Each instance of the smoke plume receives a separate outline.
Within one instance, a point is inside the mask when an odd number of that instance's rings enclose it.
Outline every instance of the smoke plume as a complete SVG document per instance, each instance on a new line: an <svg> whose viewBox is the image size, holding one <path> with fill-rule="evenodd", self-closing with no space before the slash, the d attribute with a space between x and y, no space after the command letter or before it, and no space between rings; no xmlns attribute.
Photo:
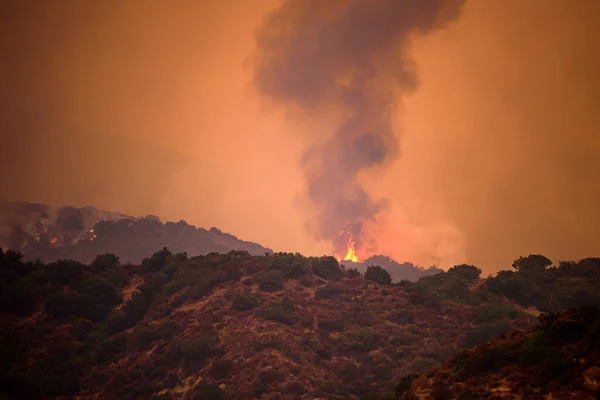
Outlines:
<svg viewBox="0 0 600 400"><path fill-rule="evenodd" d="M265 19L257 34L257 51L254 68L254 81L260 93L275 102L311 118L318 118L331 110L339 120L338 129L323 142L307 149L302 160L302 166L306 182L306 194L315 207L315 232L318 239L331 241L336 252L345 250L337 239L341 231L345 233L350 229L356 248L368 245L362 235L365 224L374 221L385 206L384 200L372 198L358 179L362 172L377 166L383 167L399 155L398 135L393 126L393 117L401 96L412 91L418 86L418 77L408 52L413 35L426 35L445 26L457 18L462 7L463 0L342 0L332 1L310 0L287 0Z"/></svg>

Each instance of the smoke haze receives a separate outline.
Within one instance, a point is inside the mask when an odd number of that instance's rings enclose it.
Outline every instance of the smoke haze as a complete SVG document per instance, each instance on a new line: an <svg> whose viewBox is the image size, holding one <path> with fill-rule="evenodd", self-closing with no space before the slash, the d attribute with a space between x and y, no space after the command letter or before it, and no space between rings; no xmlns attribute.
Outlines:
<svg viewBox="0 0 600 400"><path fill-rule="evenodd" d="M272 0L179 1L26 2L0 1L0 176L3 184L2 199L94 207L135 215L156 214L163 220L184 220L199 226L212 226L278 250L317 255L331 252L331 245L314 237L332 238L358 210L365 221L362 247L418 264L468 262L482 267L486 273L508 267L516 257L539 252L555 261L599 255L598 229L600 225L600 134L600 75L600 3L594 0L546 0L497 0L465 2L459 16L454 2L416 2L406 14L421 17L396 24L397 12L383 13L383 7L400 7L408 2L374 1L367 11L356 1L313 1L314 13L297 16L298 4ZM335 80L327 87L333 69L313 69L314 79L301 72L308 84L303 90L296 81L276 81L279 75L261 77L263 92L286 107L274 107L256 92L255 67L272 56L278 73L297 66L278 62L280 53L263 51L287 49L285 40L298 40L297 57L313 50L325 52L350 38L354 57L343 46L319 57L335 64ZM367 24L382 14L388 22L367 33L343 23ZM297 196L319 200L333 198L333 203L316 207L312 200L296 205ZM351 141L338 141L338 126L350 130ZM282 28L283 36L273 37L264 27ZM370 112L345 118L352 107ZM316 45L302 35L319 35L323 42ZM306 66L306 59L299 58L297 67ZM359 80L364 74L378 79ZM296 28L314 20L305 30ZM272 40L267 48L260 38Z"/></svg>
<svg viewBox="0 0 600 400"><path fill-rule="evenodd" d="M384 204L382 200L373 199L358 180L360 173L367 169L383 165L396 157L398 153L397 137L393 124L393 116L403 92L414 91L418 84L418 77L407 51L413 34L426 35L458 17L463 2L438 0L414 1L383 0L372 2L362 0L325 2L288 0L267 17L257 34L258 54L255 60L255 81L259 91L273 100L304 111L311 117L323 116L328 109L340 116L339 126L324 144L309 148L304 154L302 161L308 196L315 208L316 239L332 242L337 254L345 254L347 243L336 243L340 230L350 229L358 251L364 248L363 226L376 220ZM377 246L375 237L371 245ZM362 251L363 258L369 255Z"/></svg>

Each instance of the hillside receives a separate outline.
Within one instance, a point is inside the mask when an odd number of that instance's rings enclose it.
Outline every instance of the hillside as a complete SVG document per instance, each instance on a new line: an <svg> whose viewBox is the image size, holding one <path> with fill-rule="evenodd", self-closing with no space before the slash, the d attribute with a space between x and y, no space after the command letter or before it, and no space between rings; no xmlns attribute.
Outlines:
<svg viewBox="0 0 600 400"><path fill-rule="evenodd" d="M419 399L477 399L481 398L524 399L594 399L600 397L600 310L597 305L583 308L541 315L537 326L528 332L516 331L502 335L487 343L470 350L463 350L439 367L424 375L407 377L397 388L398 398L406 400Z"/></svg>
<svg viewBox="0 0 600 400"><path fill-rule="evenodd" d="M550 268L541 256L524 257L516 261L516 271L485 280L480 279L480 269L465 264L412 283L389 284L392 277L379 267L370 267L364 277L355 269L342 270L335 258L280 253L254 256L242 250L222 254L213 253L192 258L163 249L137 265L121 265L116 255L100 254L89 266L68 260L46 264L23 262L18 252L0 252L0 393L12 398L80 398L229 399L356 399L375 393L393 393L399 381L412 374L423 373L466 348L472 347L509 330L532 328L538 309L522 291L513 292L513 287L531 288L539 304L559 307L568 304L598 302L600 279L597 258Z"/></svg>
<svg viewBox="0 0 600 400"><path fill-rule="evenodd" d="M61 259L70 259L88 264L98 254L109 252L118 255L123 263L140 263L142 259L151 256L158 248L167 247L175 252L186 252L191 255L206 254L212 252L226 253L231 250L247 250L250 254L261 255L273 251L256 243L241 240L214 227L208 230L190 225L184 221L161 223L158 218L150 216L140 218L118 213L103 211L90 207L81 208L69 207L55 208L39 204L21 203L5 203L0 205L0 245L4 248L18 248L29 261L38 258L44 262L49 262Z"/></svg>

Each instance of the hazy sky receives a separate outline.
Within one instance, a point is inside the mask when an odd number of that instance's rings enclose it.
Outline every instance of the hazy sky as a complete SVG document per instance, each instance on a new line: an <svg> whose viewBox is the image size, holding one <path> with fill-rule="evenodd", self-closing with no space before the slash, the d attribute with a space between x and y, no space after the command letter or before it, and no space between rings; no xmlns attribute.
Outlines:
<svg viewBox="0 0 600 400"><path fill-rule="evenodd" d="M323 139L320 133L334 128L334 119L301 116L268 101L256 91L252 80L255 33L263 18L283 1L267 0L62 2L3 2L0 6L0 161L3 198L63 205L87 205L139 215L153 213L165 220L184 220L199 226L213 226L278 250L318 254L331 252L330 244L315 240L313 215L302 200L305 187L300 161L304 150ZM470 262L489 272L508 267L515 257L539 252L555 260L600 256L600 74L600 1L585 0L525 0L469 0L455 23L425 36L415 35L409 50L419 78L419 87L395 103L394 126L400 135L400 156L392 163L367 172L359 178L374 198L388 198L388 208L367 231L380 253L423 264Z"/></svg>

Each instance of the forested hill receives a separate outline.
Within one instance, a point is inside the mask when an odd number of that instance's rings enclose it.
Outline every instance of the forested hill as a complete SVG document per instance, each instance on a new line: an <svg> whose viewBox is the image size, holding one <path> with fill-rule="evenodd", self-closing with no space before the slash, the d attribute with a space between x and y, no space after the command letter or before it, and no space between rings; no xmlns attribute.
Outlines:
<svg viewBox="0 0 600 400"><path fill-rule="evenodd" d="M66 260L49 263L25 262L17 251L0 252L0 395L10 399L73 398L110 399L327 399L394 398L400 383L410 390L429 384L408 379L412 374L423 374L452 357L464 357L462 350L481 344L505 332L532 329L540 312L600 303L600 258L553 264L543 256L533 255L516 260L513 269L484 280L475 266L461 265L417 281L392 284L389 272L373 265L362 274L353 268L342 269L334 258L279 253L256 256L242 250L191 257L164 249L143 260L140 265L123 265L115 254L100 254L88 265ZM445 373L447 390L462 378ZM500 382L505 371L493 370L495 382ZM546 346L532 359L546 360ZM570 347L574 351L586 351L584 347Z"/></svg>
<svg viewBox="0 0 600 400"><path fill-rule="evenodd" d="M256 243L241 240L214 227L208 230L190 225L184 221L162 223L157 217L149 216L138 218L119 213L103 211L90 207L79 208L71 207L55 208L39 204L21 203L5 203L0 206L0 245L5 248L15 248L20 250L28 260L40 259L45 262L55 261L61 259L70 259L88 264L98 254L109 252L118 255L122 263L140 263L142 259L151 256L158 248L167 247L175 252L186 252L191 255L206 254L212 252L226 253L232 250L244 250L255 255L262 255L273 251Z"/></svg>

